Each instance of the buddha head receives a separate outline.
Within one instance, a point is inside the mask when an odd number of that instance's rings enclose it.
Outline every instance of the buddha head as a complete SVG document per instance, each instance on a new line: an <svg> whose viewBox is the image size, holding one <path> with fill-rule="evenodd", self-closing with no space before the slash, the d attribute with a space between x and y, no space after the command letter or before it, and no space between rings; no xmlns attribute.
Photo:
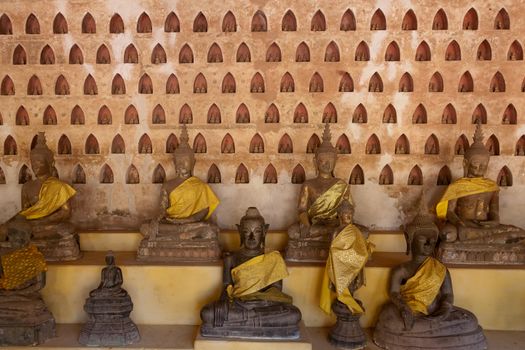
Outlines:
<svg viewBox="0 0 525 350"><path fill-rule="evenodd" d="M37 178L45 176L51 176L53 172L54 166L54 157L52 152L47 146L44 132L39 132L37 136L36 143L35 147L31 150L30 155L31 165L33 172Z"/></svg>
<svg viewBox="0 0 525 350"><path fill-rule="evenodd" d="M343 200L339 206L337 210L338 217L340 221L341 226L345 226L353 223L354 208L350 203L348 200Z"/></svg>
<svg viewBox="0 0 525 350"><path fill-rule="evenodd" d="M188 178L193 175L193 170L195 162L195 158L193 150L188 143L189 139L187 129L185 124L183 124L180 139L180 144L178 148L174 151L174 160L175 168L177 176L184 178Z"/></svg>
<svg viewBox="0 0 525 350"><path fill-rule="evenodd" d="M407 244L407 254L412 253L412 257L419 256L430 256L434 253L438 239L439 231L438 227L435 224L431 216L418 214L410 224L406 228L404 233Z"/></svg>
<svg viewBox="0 0 525 350"><path fill-rule="evenodd" d="M331 144L331 136L328 123L326 123L322 138L323 138L322 142L316 150L314 160L316 168L321 176L332 176L333 178L333 173L335 166L337 158L337 151L335 147Z"/></svg>
<svg viewBox="0 0 525 350"><path fill-rule="evenodd" d="M111 265L115 265L115 258L114 254L112 250L109 250L106 255L105 259L106 265L111 266Z"/></svg>
<svg viewBox="0 0 525 350"><path fill-rule="evenodd" d="M237 227L240 234L241 248L260 253L264 253L264 248L265 238L269 225L264 223L266 222L259 212L257 208L253 207L249 207L247 210L245 215L241 218L240 223Z"/></svg>
<svg viewBox="0 0 525 350"><path fill-rule="evenodd" d="M472 145L465 151L463 164L464 170L464 176L472 178L477 177L483 177L487 170L490 157L490 153L485 147L483 143L483 136L480 122L478 121L474 135L473 139L474 141Z"/></svg>

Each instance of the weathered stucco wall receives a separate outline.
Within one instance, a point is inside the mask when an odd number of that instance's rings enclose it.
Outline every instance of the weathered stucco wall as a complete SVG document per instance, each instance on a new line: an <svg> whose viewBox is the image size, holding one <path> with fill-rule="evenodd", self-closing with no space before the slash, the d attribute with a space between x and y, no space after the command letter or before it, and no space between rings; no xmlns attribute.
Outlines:
<svg viewBox="0 0 525 350"><path fill-rule="evenodd" d="M3 1L0 5L0 32L13 34L0 35L0 76L2 80L0 140L0 165L6 184L0 184L0 223L19 211L20 169L28 164L31 140L38 131L45 131L49 145L56 153L56 167L62 180L74 182L79 164L85 173L86 184L74 184L79 193L74 200L74 222L86 228L136 227L155 212L160 184L153 184L154 171L160 163L169 179L174 173L171 155L165 151L169 134L180 134L179 113L185 103L191 108L193 121L188 125L191 141L200 133L206 141L206 153L197 154L196 175L205 180L213 163L220 171L221 182L211 185L223 201L215 215L220 227L233 227L248 205L257 205L273 229L283 229L294 220L299 184L292 184L292 170L300 163L308 178L315 175L311 154L306 153L308 141L314 133L321 137L323 117L330 102L338 113L331 126L333 144L345 133L352 152L340 155L335 174L347 181L358 164L364 173L364 184L351 186L359 222L378 228L398 228L423 192L427 202L433 203L446 187L437 185L439 173L446 164L454 179L462 175L462 156L455 154L456 142L463 133L470 140L474 130L473 114L480 103L486 112L485 137L498 142L499 154L492 157L488 176L496 180L504 166L512 175L512 185L501 189L502 220L525 227L525 164L522 150L525 145L524 65L521 35L525 29L525 3L507 0L490 7L486 1L363 1L359 2L307 1L128 1L21 1ZM252 17L260 9L268 22L266 32L252 32ZM356 30L340 31L342 16L350 8L355 18ZM180 20L180 32L165 32L164 23L172 10ZM137 33L137 22L144 11L151 20L152 33ZM207 63L208 51L214 42L222 49L223 62ZM297 22L297 31L282 31L283 17L291 9ZM445 30L432 30L438 9L443 8L449 27ZM302 41L310 48L310 62L296 62L296 50ZM82 20L89 11L96 23L96 33L82 33ZM429 92L429 82L436 71L443 77L443 92ZM249 170L249 184L235 184L236 173L241 162ZM223 19L229 10L236 18L236 32L223 32ZM110 33L110 20L117 12L124 22L124 33ZM403 133L408 138L410 154L395 154L396 142ZM26 23L31 13L38 19L41 34L26 34ZM264 153L250 153L250 141L257 132L264 142ZM167 56L167 63L152 63L152 50L160 43ZM193 52L194 63L179 64L179 53L187 43ZM139 115L139 124L125 124L125 110L133 104ZM124 63L125 49L132 43L138 51L138 63ZM228 72L235 78L235 93L222 93L222 82ZM153 93L139 93L139 81L145 73L152 79ZM301 102L308 112L308 123L294 123L294 113ZM278 153L280 140L286 133L293 142L293 153ZM172 73L178 78L180 93L166 94L166 82ZM71 125L72 110L78 105L86 116L84 125ZM250 50L251 62L237 62L237 49L244 42ZM75 43L81 50L84 64L69 64L70 51ZM236 146L233 154L221 153L221 143L228 132ZM279 111L279 123L265 123L265 115L272 102ZM89 74L95 79L98 95L85 95L83 86ZM113 95L112 81L118 73L124 80L126 93ZM206 93L194 93L194 80L202 72L208 85ZM244 103L250 112L250 123L237 123L236 111ZM274 42L281 50L280 62L267 62L267 51ZM167 116L164 124L153 124L152 112L159 103ZM193 32L194 22L200 11L206 19L208 32ZM111 124L98 124L99 109L106 105L112 114ZM294 92L281 92L281 78L288 72L293 79ZM438 154L425 154L427 140L433 133L439 144ZM55 85L60 74L67 80L69 95L56 94ZM208 123L208 111L213 103L220 109L221 123ZM111 64L97 63L97 52L102 44L108 48ZM323 80L323 92L310 92L311 78L317 72ZM53 50L54 64L40 64L42 51L47 44ZM265 171L270 163L277 171L277 184L264 183ZM118 133L125 143L125 154L113 154L112 143ZM138 169L140 184L127 184L127 171L132 164ZM264 92L252 92L251 80L259 72L264 80ZM387 164L392 170L393 184L379 184L380 174ZM99 144L99 154L87 154L86 142L91 133ZM426 123L413 123L413 113L421 103L426 111ZM151 140L153 153L141 154L139 143L145 133ZM44 114L49 105L56 112L56 125L44 125ZM64 134L71 144L71 154L59 154L59 141ZM368 91L374 72L381 77L383 91ZM100 184L105 163L113 170L113 183ZM341 80L347 71L353 82L353 91L340 91ZM380 143L380 154L366 154L373 133ZM415 60L423 53L417 49L424 40L429 45L430 61ZM383 123L385 111L390 103L397 113L394 123ZM335 54L326 52L331 40L338 46L340 61L328 62ZM450 109L443 111L451 103L456 113L456 123L442 124L443 114L453 117ZM458 92L459 84L468 90L469 82L461 78L467 70L472 78L473 92ZM387 30L369 30L383 23L373 14L379 9L384 14ZM356 109L360 103L366 110L366 123L357 123ZM67 34L53 34L64 28L54 17L61 12L67 23ZM464 23L474 24L474 8L479 24L476 30L462 29ZM459 53L450 43L455 39L461 51L459 60L445 60ZM362 40L368 48L369 60L357 60L363 51ZM510 29L495 30L507 24L501 8L509 15ZM324 26L316 12L321 10L327 30L310 30ZM384 55L395 57L399 47L399 61L387 61ZM410 75L414 89L402 78L406 72ZM16 143L17 155L10 155L12 148L11 136ZM40 80L42 94L34 83L33 74ZM21 106L26 109L29 125L25 124ZM18 45L26 52L26 64L12 64L25 61ZM410 177L423 185L408 185ZM416 170L409 176L416 164L421 171L422 180ZM492 80L498 71L504 79ZM404 15L411 9L416 19ZM293 21L283 20L289 29Z"/></svg>

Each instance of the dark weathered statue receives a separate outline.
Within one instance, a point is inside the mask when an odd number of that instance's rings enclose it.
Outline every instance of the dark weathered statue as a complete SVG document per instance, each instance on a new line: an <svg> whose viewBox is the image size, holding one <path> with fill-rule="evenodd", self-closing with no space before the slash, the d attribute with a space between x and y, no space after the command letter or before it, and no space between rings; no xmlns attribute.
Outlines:
<svg viewBox="0 0 525 350"><path fill-rule="evenodd" d="M490 155L482 142L483 138L480 124L478 124L475 132L473 144L465 151L463 164L464 168L464 177L457 180L450 185L437 205L436 210L438 217L444 221L441 230L440 256L444 262L475 264L525 264L525 230L514 226L501 224L499 217L499 187L496 182L484 177L487 171Z"/></svg>
<svg viewBox="0 0 525 350"><path fill-rule="evenodd" d="M299 222L289 227L288 231L289 239L286 251L286 259L292 261L325 261L328 256L331 235L338 226L337 210L341 202L345 200L352 204L349 185L341 179L334 177L333 173L337 157L337 151L330 141L329 124L326 124L321 145L316 149L314 160L318 174L316 178L307 180L302 185L299 196L298 211Z"/></svg>
<svg viewBox="0 0 525 350"><path fill-rule="evenodd" d="M69 221L71 214L70 200L75 195L76 191L66 183L53 176L54 170L54 157L52 151L47 147L44 133L40 132L37 137L36 146L30 151L31 166L36 179L28 181L23 185L21 198L22 206L22 211L9 221L26 220L30 231L32 244L36 245L48 261L74 260L80 258L80 249L75 228ZM10 243L6 242L0 242L0 247L9 247ZM4 225L0 230L5 232L6 226Z"/></svg>
<svg viewBox="0 0 525 350"><path fill-rule="evenodd" d="M364 235L358 227L353 224L354 207L345 199L338 208L338 216L340 224L333 232L321 290L320 306L328 315L332 310L338 319L328 334L330 342L339 347L347 349L360 349L366 347L366 337L359 323L359 318L365 312L362 303L353 297L354 292L364 284L364 267L370 256L374 246L367 241L368 231Z"/></svg>
<svg viewBox="0 0 525 350"><path fill-rule="evenodd" d="M193 175L195 160L194 153L188 142L188 134L184 124L181 135L179 147L174 151L174 158L176 173L175 178L163 184L161 191L160 213L158 217L142 225L141 232L145 237L140 244L137 255L138 260L155 261L165 261L169 262L178 261L217 261L220 257L220 250L218 240L219 227L207 221L220 202L209 186Z"/></svg>
<svg viewBox="0 0 525 350"><path fill-rule="evenodd" d="M11 248L1 255L0 274L0 346L15 346L38 345L55 336L55 321L53 316L46 306L40 294L40 290L44 288L46 280L45 276L46 266L45 258L34 245L30 244L30 229L25 223L18 221L12 221L7 228Z"/></svg>
<svg viewBox="0 0 525 350"><path fill-rule="evenodd" d="M129 316L133 308L133 304L131 299L126 290L122 288L123 279L121 269L115 265L115 258L111 250L106 256L106 262L107 266L103 268L101 275L101 281L98 287L90 292L83 309L90 315L88 321L84 326L81 331L79 338L79 343L89 346L123 346L135 343L140 341L140 335L138 329Z"/></svg>
<svg viewBox="0 0 525 350"><path fill-rule="evenodd" d="M411 260L396 267L392 270L389 289L390 301L382 308L374 334L374 342L380 347L391 350L420 349L442 349L473 350L486 349L487 345L483 332L474 315L468 311L453 305L453 293L450 275L446 267L439 261L433 257L438 237L439 230L430 217L418 216L406 229L407 251L412 253Z"/></svg>
<svg viewBox="0 0 525 350"><path fill-rule="evenodd" d="M301 319L301 313L298 308L292 305L292 298L282 292L282 279L288 275L285 262L278 251L264 253L264 244L268 226L256 208L250 207L240 221L238 228L241 239L241 246L240 250L224 258L223 289L219 300L205 306L201 311L202 324L201 329L202 336L223 337L286 339L299 338L299 323Z"/></svg>

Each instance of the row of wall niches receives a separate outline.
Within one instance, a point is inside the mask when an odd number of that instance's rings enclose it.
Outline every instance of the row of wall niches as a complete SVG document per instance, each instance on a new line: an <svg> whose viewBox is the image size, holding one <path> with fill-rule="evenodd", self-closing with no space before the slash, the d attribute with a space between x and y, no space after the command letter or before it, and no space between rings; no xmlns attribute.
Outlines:
<svg viewBox="0 0 525 350"><path fill-rule="evenodd" d="M251 138L249 145L243 150L236 148L235 138L227 132L222 139L219 150L223 154L233 154L237 151L253 153L264 153L270 148L271 154L275 152L285 154L294 152L294 143L291 137L286 133L282 135L276 145L272 146L265 142L260 133L255 133ZM408 136L401 134L397 139L391 151L397 155L418 154L437 155L442 152L439 139L434 133L430 135L420 150L412 149ZM153 147L152 138L145 132L140 138L137 144L137 148L133 147L130 153L149 154L173 153L178 146L178 138L172 133L168 135L164 144L156 149ZM380 138L375 134L371 134L364 145L364 153L368 155L374 155L390 152L381 146ZM97 137L93 134L89 134L85 140L82 150L83 154L90 155L98 155L107 147L101 147ZM56 149L58 155L66 155L77 154L73 149L72 144L67 135L63 134L59 139ZM126 142L120 134L116 134L111 141L110 153L115 154L126 154ZM352 154L352 149L349 137L344 133L338 137L335 147L340 154ZM4 156L14 156L18 154L18 146L14 136L8 135L4 141ZM469 147L469 142L466 135L462 134L457 138L453 150L453 155L463 155ZM193 148L195 153L208 153L209 151L205 137L201 132L194 137ZM491 156L500 156L500 143L496 135L492 134L487 140L485 145ZM320 144L320 137L314 133L309 138L305 149L295 150L296 153L314 153ZM513 153L514 156L525 156L525 134L516 141ZM36 141L36 136L31 143L33 147ZM361 142L357 142L361 148ZM448 136L446 141L451 140Z"/></svg>
<svg viewBox="0 0 525 350"><path fill-rule="evenodd" d="M87 177L83 167L79 164L75 165L72 174L72 182L76 184L85 184L94 181L102 184L121 183L131 184L148 183L163 183L166 179L166 173L164 168L160 163L156 166L152 174L148 174L147 180L141 178L139 171L135 165L131 164L127 169L123 182L115 181L115 175L110 165L106 163L100 169L98 176L91 180ZM386 164L377 176L377 183L381 185L399 184L394 181L394 173L391 166ZM244 163L240 163L235 173L235 177L231 179L231 183L241 184L250 183L250 172ZM414 165L403 184L409 185L423 185L423 173L419 165ZM432 183L441 186L450 185L452 177L451 172L448 166L443 166L436 177L432 176ZM278 170L270 162L264 170L262 182L266 184L279 184ZM349 174L348 181L350 185L363 185L365 181L365 173L358 163ZM305 170L300 163L293 168L290 180L281 178L281 182L290 182L294 184L302 184L305 180ZM504 187L513 185L513 176L508 166L503 166L497 175L497 183ZM207 183L227 183L230 181L223 179L217 164L212 164L207 173ZM19 170L18 183L22 184L33 178L28 166L24 164ZM6 184L6 178L0 166L0 184ZM59 177L58 170L54 168L54 176ZM251 177L259 178L258 174L252 172Z"/></svg>
<svg viewBox="0 0 525 350"><path fill-rule="evenodd" d="M378 115L370 115L364 105L360 104L347 116L342 117L333 103L329 101L325 106L321 115L313 118L305 105L301 101L293 109L293 114L283 116L276 103L271 103L261 117L254 118L246 104L242 103L237 107L235 114L235 123L240 124L256 123L264 118L264 122L268 124L285 122L284 123L304 124L309 122L336 123L347 123L351 117L352 123L359 124L375 123L380 121L384 124L397 124L401 118L394 105L388 104L385 108L383 113ZM131 103L125 108L122 119L114 120L114 114L107 105L102 105L96 112L91 110L85 111L78 105L74 106L68 116L71 125L86 125L86 115L96 115L96 124L101 125L123 124L134 125L139 125L144 116L140 116L136 107ZM412 124L420 124L435 123L454 125L465 116L459 116L453 104L449 103L444 107L441 113L430 118L426 108L422 102L410 113L405 116ZM35 116L42 115L41 122L36 122L35 117L31 118L27 109L21 104L13 114L15 125L26 126L31 123L39 125L63 125L63 118L60 124L54 107L49 105L39 112L35 113ZM511 103L499 112L491 111L491 124L516 125L518 120L518 113L516 107ZM489 119L487 110L481 102L473 110L471 116L467 116L473 124L487 124ZM162 104L157 104L148 117L151 124L165 124L172 121L167 119L167 114ZM206 124L221 124L223 120L223 114L217 104L212 103L206 112ZM178 112L178 124L194 124L194 112L189 104L184 103ZM0 126L4 124L4 119L0 111ZM2 112L9 113L9 109L5 108ZM88 118L87 125L92 124ZM13 125L6 121L5 125Z"/></svg>
<svg viewBox="0 0 525 350"><path fill-rule="evenodd" d="M312 15L310 22L310 30L315 32L328 30L328 23L334 23L333 28L338 28L342 31L354 31L358 29L387 30L387 19L382 10L377 8L370 18L360 18L359 22L351 9L347 9L339 18L328 19L320 9ZM437 10L430 27L434 30L445 30L459 28L466 30L477 30L479 26L479 17L477 11L471 7L465 14L461 24L450 26L446 12L442 9ZM25 34L41 34L41 28L37 15L30 13L26 20L24 29L13 30L13 24L8 14L3 14L0 18L0 34L6 34L21 33L25 28ZM278 27L273 28L265 13L258 9L253 15L251 22L251 32L264 32L278 30ZM300 24L292 10L288 10L281 18L280 27L281 31L297 31ZM510 30L511 21L508 13L503 7L496 15L493 21L493 30ZM124 22L120 14L116 13L111 18L108 23L105 17L103 21L110 33L118 34L126 31ZM149 15L145 11L137 18L136 27L136 33L152 33L154 27ZM164 26L164 32L181 32L181 21L175 12L171 12L165 17ZM234 32L238 31L237 19L233 12L229 11L223 17L221 28L216 28L224 32ZM410 9L404 14L400 30L418 30L418 20L414 11ZM97 21L90 13L86 13L80 24L81 33L92 34L97 32ZM200 11L193 20L192 32L208 32L214 30L208 26L208 18ZM59 12L53 20L52 33L57 34L66 34L69 30L68 20ZM427 29L425 25L421 29Z"/></svg>
<svg viewBox="0 0 525 350"><path fill-rule="evenodd" d="M274 89L269 87L266 81L274 82L270 77L264 78L260 72L256 72L251 79L250 84L241 90L252 93L261 93L278 91L282 93L305 92L317 93L325 91L325 82L320 72L313 72L308 85L303 87L295 83L294 77L288 71L280 78L280 85ZM209 86L207 79L203 73L199 73L195 76L192 88L182 86L182 88L197 94L201 94L211 92L234 93L238 92L237 82L233 74L227 73L216 86ZM168 76L161 88L154 88L154 83L149 74L143 73L138 80L137 88L132 90L140 94L151 94L155 93L176 94L181 94L181 85L175 73ZM507 88L507 83L502 73L497 70L489 81L484 81L485 88L480 90L492 92L505 92ZM44 95L44 85L38 75L34 74L23 85L27 87L25 91L28 96ZM475 92L475 80L469 71L465 71L458 79L457 92ZM66 77L62 73L52 83L55 95L72 95L72 90ZM111 82L111 90L107 92L116 95L131 94L122 76L116 73ZM415 80L409 72L404 72L400 78L396 92L415 92ZM360 90L355 87L353 77L347 72L342 75L339 84L335 88L340 92L359 92ZM386 92L382 77L378 72L373 72L368 81L368 92ZM98 83L92 74L88 74L84 81L82 91L83 95L99 95ZM439 72L435 72L429 79L428 86L428 92L443 92L445 88L443 78ZM7 74L2 80L0 89L1 95L15 95L18 90L14 80ZM520 86L515 89L525 93L525 77ZM76 76L73 80L78 81L80 77ZM476 83L477 91L480 84ZM302 72L303 77L306 72Z"/></svg>
<svg viewBox="0 0 525 350"><path fill-rule="evenodd" d="M97 64L124 63L135 64L141 63L163 64L168 62L168 56L163 46L159 42L154 46L149 56L150 60L141 58L135 45L131 42L126 48L120 61L112 58L107 45L101 43L92 59L84 59L84 52L78 44L73 44L70 49L67 61L70 64L84 64L84 62L93 62ZM425 40L421 41L412 55L414 61L432 61L432 52L439 52L441 57L446 61L461 61L463 57L475 57L479 61L490 61L493 57L493 50L489 41L485 39L478 46L474 56L472 52L463 53L460 44L455 40L451 40L446 46L432 48ZM11 45L12 65L18 65L32 64L51 65L57 63L67 63L57 61L55 53L51 45L45 44L39 52L39 61L29 61L27 51L22 44ZM505 57L509 61L523 61L523 48L518 40L514 40L509 45L503 42L496 46L494 51L500 53L506 53ZM324 62L341 62L344 58L340 52L350 50L341 50L336 41L332 40L323 48L312 47L313 52L324 52ZM254 61L280 62L284 60L281 48L278 43L274 42L267 47L265 57L254 57ZM354 61L368 61L372 60L379 61L380 57L375 58L371 56L369 45L365 40L358 42L353 55ZM384 61L401 61L401 51L407 52L409 50L401 50L399 44L394 40L387 44L384 49ZM212 43L209 48L205 59L207 63L224 63L223 51L218 43ZM197 60L190 44L186 43L181 46L178 56L178 63L183 64L191 64ZM311 62L310 48L307 43L303 41L296 46L294 62ZM243 41L235 52L235 62L252 62L252 49ZM148 42L148 48L140 52L149 51L151 46Z"/></svg>

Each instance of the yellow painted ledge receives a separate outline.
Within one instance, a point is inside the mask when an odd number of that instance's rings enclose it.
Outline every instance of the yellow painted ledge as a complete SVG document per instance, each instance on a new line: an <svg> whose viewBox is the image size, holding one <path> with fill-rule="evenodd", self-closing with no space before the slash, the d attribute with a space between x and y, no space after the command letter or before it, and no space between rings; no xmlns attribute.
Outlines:
<svg viewBox="0 0 525 350"><path fill-rule="evenodd" d="M123 271L125 288L133 298L134 308L131 317L137 324L190 325L200 324L199 310L206 304L218 298L221 284L222 268L221 263L197 265L182 264L174 265L137 263L133 252L116 252L116 261ZM450 271L453 280L456 305L466 308L475 313L484 329L503 330L525 330L525 303L521 302L525 293L525 268L497 268L483 267L475 268L451 267ZM85 252L83 258L74 262L49 264L47 285L43 292L45 301L59 323L83 323L87 319L82 307L89 292L98 286L100 279L100 271L104 265L104 252ZM284 291L294 297L294 304L300 308L307 327L323 327L333 325L333 316L327 316L318 308L319 287L323 271L323 264L306 264L290 263L289 268L290 275L284 282ZM359 290L356 295L363 301L366 311L360 322L365 327L373 326L381 307L388 299L387 290L390 268L407 259L402 253L376 253L373 260L368 263L366 270L367 285Z"/></svg>

